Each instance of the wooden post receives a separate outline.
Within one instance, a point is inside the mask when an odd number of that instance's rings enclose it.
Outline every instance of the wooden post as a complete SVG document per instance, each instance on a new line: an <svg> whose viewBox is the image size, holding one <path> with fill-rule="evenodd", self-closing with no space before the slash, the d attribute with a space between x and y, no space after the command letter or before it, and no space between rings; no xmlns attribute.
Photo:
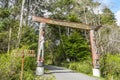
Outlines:
<svg viewBox="0 0 120 80"><path fill-rule="evenodd" d="M41 61L42 63L44 60L44 46L45 38L44 40L45 30L45 23L40 23L39 30L39 36L38 45L38 49L37 62Z"/></svg>
<svg viewBox="0 0 120 80"><path fill-rule="evenodd" d="M41 24L40 22L39 31L39 36L38 45L38 49L37 62L36 75L43 75L44 73L44 50L45 36L45 31L46 23L42 22ZM44 14L44 17L46 17L48 16Z"/></svg>
<svg viewBox="0 0 120 80"><path fill-rule="evenodd" d="M94 76L100 77L100 73L99 66L100 68L99 63L99 54L97 50L96 43L95 39L94 30L90 30L90 39L91 47L92 57L93 71L93 76Z"/></svg>
<svg viewBox="0 0 120 80"><path fill-rule="evenodd" d="M24 49L22 52L22 60L21 71L20 80L22 80L23 76L24 66Z"/></svg>
<svg viewBox="0 0 120 80"><path fill-rule="evenodd" d="M45 23L40 23L39 30L39 34L38 47L37 61L36 75L43 75L44 73L44 46L45 38L44 40L45 28Z"/></svg>

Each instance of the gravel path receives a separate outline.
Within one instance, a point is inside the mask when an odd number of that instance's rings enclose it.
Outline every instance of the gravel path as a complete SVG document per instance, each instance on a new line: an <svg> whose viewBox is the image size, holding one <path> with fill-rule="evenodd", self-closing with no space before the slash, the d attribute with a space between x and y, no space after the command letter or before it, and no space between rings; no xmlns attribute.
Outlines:
<svg viewBox="0 0 120 80"><path fill-rule="evenodd" d="M71 70L59 67L53 66L47 65L49 66L45 66L45 68L49 70L49 73L54 75L56 79L57 80L99 80L97 78L91 77L87 75L80 73L75 72Z"/></svg>

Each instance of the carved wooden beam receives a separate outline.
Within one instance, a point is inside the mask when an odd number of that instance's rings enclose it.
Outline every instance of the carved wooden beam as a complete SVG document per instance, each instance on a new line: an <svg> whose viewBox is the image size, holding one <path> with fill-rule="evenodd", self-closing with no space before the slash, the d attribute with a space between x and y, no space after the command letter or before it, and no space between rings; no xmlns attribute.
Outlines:
<svg viewBox="0 0 120 80"><path fill-rule="evenodd" d="M93 27L93 26L81 23L70 22L58 20L46 18L33 16L32 19L34 21L46 23L51 24L58 25L65 26L73 28L85 29L86 30L95 29L97 27Z"/></svg>

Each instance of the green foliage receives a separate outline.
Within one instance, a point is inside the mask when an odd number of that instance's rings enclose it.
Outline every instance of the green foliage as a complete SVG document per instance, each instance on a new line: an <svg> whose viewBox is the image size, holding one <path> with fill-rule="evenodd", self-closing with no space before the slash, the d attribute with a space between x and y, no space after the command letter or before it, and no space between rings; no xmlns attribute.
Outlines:
<svg viewBox="0 0 120 80"><path fill-rule="evenodd" d="M11 28L11 24L12 24L9 18L4 18L0 23L0 32L3 32L8 30L9 28L10 26Z"/></svg>
<svg viewBox="0 0 120 80"><path fill-rule="evenodd" d="M106 9L105 7L104 12L101 16L101 23L104 24L109 24L110 25L115 23L115 18L113 13L107 8Z"/></svg>
<svg viewBox="0 0 120 80"><path fill-rule="evenodd" d="M58 1L59 4L58 5L62 7L62 5L71 5L69 4L73 2L73 0L61 0L63 1L59 0Z"/></svg>
<svg viewBox="0 0 120 80"><path fill-rule="evenodd" d="M21 63L21 57L16 55L21 55L21 53L15 53L11 52L10 54L6 53L8 54L0 54L0 80L20 80ZM36 58L29 57L25 57L24 64L24 65L23 80L55 80L55 77L53 75L41 76L36 76L35 74L36 64L35 60L36 62Z"/></svg>
<svg viewBox="0 0 120 80"><path fill-rule="evenodd" d="M34 57L35 58L30 57L26 57L25 60L25 66L24 64L25 70L24 68L25 71L30 70L35 70L36 66L36 62L35 64L36 58Z"/></svg>
<svg viewBox="0 0 120 80"><path fill-rule="evenodd" d="M0 8L0 18L5 18L9 17L10 13L10 9L4 8Z"/></svg>
<svg viewBox="0 0 120 80"><path fill-rule="evenodd" d="M69 14L71 15L67 15L69 16L67 17L69 21L79 22L79 19L78 19L76 14Z"/></svg>
<svg viewBox="0 0 120 80"><path fill-rule="evenodd" d="M22 38L21 37L21 42L20 46L23 47L24 46L28 46L28 49L32 49L37 50L38 38L38 36L33 28L29 26L25 26L23 29Z"/></svg>
<svg viewBox="0 0 120 80"><path fill-rule="evenodd" d="M16 54L19 55L21 55L21 53L13 53L13 52L9 54L8 53L6 54L1 54L0 57L0 66L1 64L0 69L0 80L20 80L20 76L21 66L21 57L20 56L16 56ZM25 57L24 69L23 78L25 80L32 80L36 77L35 76L33 71L35 71L36 64L35 63L35 58L27 57Z"/></svg>
<svg viewBox="0 0 120 80"><path fill-rule="evenodd" d="M63 66L70 69L74 70L78 72L84 73L90 75L92 75L92 60L90 59L87 60L79 62L75 62L65 63L67 62L62 63L62 67Z"/></svg>
<svg viewBox="0 0 120 80"><path fill-rule="evenodd" d="M87 42L84 38L84 36L83 38L79 32L75 32L75 30L69 37L65 35L64 34L61 38L60 44L58 45L54 45L52 49L51 47L53 44L54 43L50 42L48 43L47 41L47 45L50 44L52 44L46 47L48 48L49 46L51 50L48 51L47 49L47 53L46 51L47 54L44 56L46 56L47 62L47 63L51 64L49 63L53 64L60 65L60 63L65 61L66 59L70 59L70 61L80 61L84 60L83 61L87 59L90 54L89 46Z"/></svg>
<svg viewBox="0 0 120 80"><path fill-rule="evenodd" d="M106 55L101 56L101 70L102 76L106 78L108 80L119 80L120 78L120 55L118 54L114 55L110 54L106 54Z"/></svg>
<svg viewBox="0 0 120 80"><path fill-rule="evenodd" d="M87 56L90 56L90 52L89 47L86 40L79 34L81 33L75 32L68 37L63 36L63 40L64 46L66 57L67 57L72 60L79 61L77 60L82 60L86 59Z"/></svg>
<svg viewBox="0 0 120 80"><path fill-rule="evenodd" d="M8 41L9 35L8 37L9 33L9 29L11 26L12 31L11 35L10 48L10 49L14 49L16 45L17 39L18 30L19 22L16 20L17 21L11 20L7 18L6 19L2 19L4 20L0 22L0 43L1 41L0 46L0 53L4 53L7 52L8 45ZM23 26L22 32L22 36L21 39L22 37L20 47L27 46L29 46L29 49L33 49L36 50L37 49L37 45L38 41L37 42L38 36L35 31L34 29L29 26ZM12 22L14 21L14 23Z"/></svg>
<svg viewBox="0 0 120 80"><path fill-rule="evenodd" d="M60 65L60 63L66 59L66 56L62 46L62 44L61 44L55 49L54 58L54 64L59 65Z"/></svg>
<svg viewBox="0 0 120 80"><path fill-rule="evenodd" d="M7 45L8 40L5 38L9 37L7 36L8 32L7 31L5 32L0 33L0 53L6 52L7 48L7 47L8 43Z"/></svg>
<svg viewBox="0 0 120 80"><path fill-rule="evenodd" d="M11 80L13 77L14 76L17 74L15 73L20 71L19 66L20 68L20 61L19 63L20 59L19 58L15 58L12 54L1 54L0 57L0 79L3 80Z"/></svg>
<svg viewBox="0 0 120 80"><path fill-rule="evenodd" d="M12 28L12 32L10 44L11 45L11 49L15 47L12 46L15 46L15 41L16 43L15 39L16 41L17 28L18 30L17 26L18 28L18 21L13 19L10 17L11 13L11 9L5 8L0 8L0 21L1 19L0 24L0 53L6 53L7 51L9 39L8 40L9 36L9 29Z"/></svg>

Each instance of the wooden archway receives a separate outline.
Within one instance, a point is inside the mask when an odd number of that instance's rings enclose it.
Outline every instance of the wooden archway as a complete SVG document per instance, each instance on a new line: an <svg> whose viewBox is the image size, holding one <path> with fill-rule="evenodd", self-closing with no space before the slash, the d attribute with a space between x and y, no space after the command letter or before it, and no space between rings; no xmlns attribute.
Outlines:
<svg viewBox="0 0 120 80"><path fill-rule="evenodd" d="M41 27L46 27L44 26L45 24L46 23L51 24L64 26L67 27L75 28L87 30L90 32L90 40L91 46L92 58L93 70L93 74L94 76L98 76L99 77L100 76L99 63L99 56L100 58L99 54L100 55L97 50L95 39L95 34L93 33L101 27L103 26L95 26L97 27L94 26L81 23L70 22L58 20L50 19L51 18L46 18L34 16L32 18L33 21L41 22ZM41 32L40 35L43 35ZM40 28L42 29L44 28ZM39 50L38 52L40 52Z"/></svg>

